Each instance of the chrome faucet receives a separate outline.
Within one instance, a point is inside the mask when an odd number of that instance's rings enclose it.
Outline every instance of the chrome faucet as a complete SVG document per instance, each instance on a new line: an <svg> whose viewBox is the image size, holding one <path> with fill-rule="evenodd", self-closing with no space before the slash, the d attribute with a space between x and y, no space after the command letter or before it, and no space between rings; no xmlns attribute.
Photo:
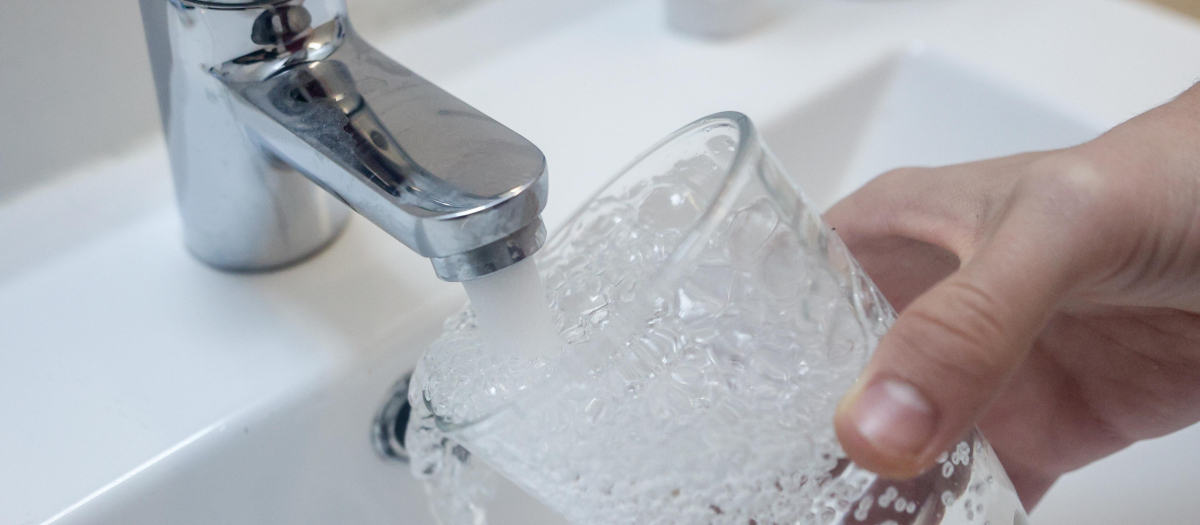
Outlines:
<svg viewBox="0 0 1200 525"><path fill-rule="evenodd" d="M546 237L540 214L546 203L547 177L544 154L527 140L385 56L358 37L347 17L344 0L140 0L143 19L187 245L195 256L214 267L234 271L262 271L290 265L316 253L336 238L348 219L347 205L432 262L438 277L450 281L469 280L497 271L535 253Z"/></svg>

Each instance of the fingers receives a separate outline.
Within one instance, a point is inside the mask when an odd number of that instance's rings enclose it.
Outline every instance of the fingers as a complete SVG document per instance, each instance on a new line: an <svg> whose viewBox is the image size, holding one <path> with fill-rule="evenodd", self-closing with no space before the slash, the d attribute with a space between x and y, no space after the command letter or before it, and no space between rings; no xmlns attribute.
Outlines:
<svg viewBox="0 0 1200 525"><path fill-rule="evenodd" d="M881 175L830 208L824 216L850 248L889 237L900 237L940 247L961 256L976 245L982 229L992 222L1020 178L1021 166L1031 158L1029 154L937 168L900 168Z"/></svg>
<svg viewBox="0 0 1200 525"><path fill-rule="evenodd" d="M914 476L933 464L937 456L966 434L1022 363L1033 342L1066 289L1067 270L1053 236L1039 235L1020 220L1006 221L965 266L912 302L882 340L873 359L840 406L834 423L843 446L857 463L884 476L904 478Z"/></svg>

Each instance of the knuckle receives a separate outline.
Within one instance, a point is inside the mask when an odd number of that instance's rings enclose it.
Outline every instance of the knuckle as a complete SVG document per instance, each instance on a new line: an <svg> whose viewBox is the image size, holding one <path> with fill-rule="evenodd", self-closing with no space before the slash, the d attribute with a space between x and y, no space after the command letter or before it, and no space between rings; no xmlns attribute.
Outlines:
<svg viewBox="0 0 1200 525"><path fill-rule="evenodd" d="M1040 211L1061 219L1082 220L1102 219L1111 202L1121 196L1111 178L1083 155L1066 152L1061 152L1045 156L1033 162L1027 176L1022 179L1017 188L1018 196L1040 203Z"/></svg>

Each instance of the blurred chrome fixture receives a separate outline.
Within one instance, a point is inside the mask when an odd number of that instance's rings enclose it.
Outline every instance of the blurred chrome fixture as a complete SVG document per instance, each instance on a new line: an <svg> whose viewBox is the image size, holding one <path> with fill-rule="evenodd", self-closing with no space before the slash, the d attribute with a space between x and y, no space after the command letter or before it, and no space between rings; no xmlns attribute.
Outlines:
<svg viewBox="0 0 1200 525"><path fill-rule="evenodd" d="M348 214L343 202L431 261L439 277L452 281L469 280L502 269L534 253L545 239L540 213L546 203L547 177L544 155L527 140L395 62L363 41L350 26L343 0L140 0L188 248L199 258L217 268L235 271L267 270L298 262L329 244L344 227Z"/></svg>
<svg viewBox="0 0 1200 525"><path fill-rule="evenodd" d="M409 372L394 384L387 400L383 406L376 414L372 427L372 440L377 452L382 458L407 463L410 458L405 448L405 441L408 423L411 415L411 406L408 399L409 385L413 374Z"/></svg>
<svg viewBox="0 0 1200 525"><path fill-rule="evenodd" d="M703 38L715 39L733 37L747 33L763 23L772 9L768 0L665 0L666 19L670 27L682 33Z"/></svg>

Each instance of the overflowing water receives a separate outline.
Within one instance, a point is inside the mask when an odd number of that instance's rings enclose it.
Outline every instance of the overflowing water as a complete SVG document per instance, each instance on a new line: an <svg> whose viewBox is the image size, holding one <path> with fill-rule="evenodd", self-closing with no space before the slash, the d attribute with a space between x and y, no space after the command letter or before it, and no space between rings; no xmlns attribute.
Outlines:
<svg viewBox="0 0 1200 525"><path fill-rule="evenodd" d="M945 523L1008 525L1021 515L1012 489L985 442L973 435L941 459L938 470L909 483L886 483L849 462L836 440L831 422L837 400L853 381L895 315L843 247L802 201L781 208L778 196L720 184L719 158L700 155L668 166L662 174L596 198L539 256L543 281L533 264L522 264L468 286L475 307L455 315L414 374L408 444L414 473L426 480L438 518L448 525L485 523L486 477L493 467L574 523L880 524ZM728 198L720 216L704 217L708 201ZM733 150L719 143L709 151Z"/></svg>

